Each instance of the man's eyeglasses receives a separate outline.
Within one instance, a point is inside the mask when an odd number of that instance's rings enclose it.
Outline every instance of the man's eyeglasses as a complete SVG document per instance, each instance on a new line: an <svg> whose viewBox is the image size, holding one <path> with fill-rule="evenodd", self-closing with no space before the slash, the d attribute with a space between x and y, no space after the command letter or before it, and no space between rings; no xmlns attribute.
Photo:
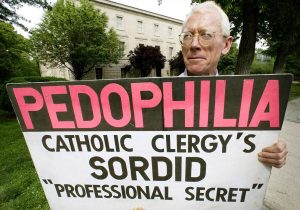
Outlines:
<svg viewBox="0 0 300 210"><path fill-rule="evenodd" d="M183 45L190 45L192 43L194 35L195 36L197 36L198 40L198 41L202 46L206 46L210 45L213 40L215 37L216 32L210 32L205 31L201 32L197 33L199 34L194 34L190 32L182 32L179 36L179 40L182 46Z"/></svg>

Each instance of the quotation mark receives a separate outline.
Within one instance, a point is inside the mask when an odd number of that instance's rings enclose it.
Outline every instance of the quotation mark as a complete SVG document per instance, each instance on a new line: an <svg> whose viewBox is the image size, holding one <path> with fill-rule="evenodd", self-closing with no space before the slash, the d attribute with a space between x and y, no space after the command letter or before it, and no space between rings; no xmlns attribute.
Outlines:
<svg viewBox="0 0 300 210"><path fill-rule="evenodd" d="M43 180L45 184L53 184L51 179L41 179Z"/></svg>
<svg viewBox="0 0 300 210"><path fill-rule="evenodd" d="M252 187L252 189L259 189L264 185L262 184L253 184Z"/></svg>
<svg viewBox="0 0 300 210"><path fill-rule="evenodd" d="M237 135L237 140L239 140L243 134L243 132L238 132Z"/></svg>

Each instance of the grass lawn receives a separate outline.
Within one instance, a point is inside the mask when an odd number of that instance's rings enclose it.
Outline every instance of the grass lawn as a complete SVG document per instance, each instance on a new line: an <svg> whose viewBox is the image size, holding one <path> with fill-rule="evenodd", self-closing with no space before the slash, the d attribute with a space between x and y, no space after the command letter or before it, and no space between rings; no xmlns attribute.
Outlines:
<svg viewBox="0 0 300 210"><path fill-rule="evenodd" d="M300 97L300 83L293 83L291 87L290 96L289 95L289 100L292 100L298 97Z"/></svg>
<svg viewBox="0 0 300 210"><path fill-rule="evenodd" d="M0 210L15 209L31 209L29 210L38 209L49 209L49 207L37 175L31 160L31 158L19 126L16 120L8 115L8 114L0 110ZM300 83L294 83L292 87L289 100L291 100L300 97Z"/></svg>
<svg viewBox="0 0 300 210"><path fill-rule="evenodd" d="M49 207L34 167L28 150L18 123L15 119L0 110L0 210L18 209L23 210L28 209L50 209Z"/></svg>

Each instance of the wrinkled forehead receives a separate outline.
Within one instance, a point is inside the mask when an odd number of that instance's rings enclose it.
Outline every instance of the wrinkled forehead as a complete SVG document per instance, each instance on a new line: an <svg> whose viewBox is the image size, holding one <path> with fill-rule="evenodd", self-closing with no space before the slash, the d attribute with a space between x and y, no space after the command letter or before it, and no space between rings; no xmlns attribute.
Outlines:
<svg viewBox="0 0 300 210"><path fill-rule="evenodd" d="M202 11L198 11L194 12L191 16L189 16L183 27L183 32L190 31L190 32L203 31L207 31L222 32L221 17L219 13L215 11L209 10L206 10Z"/></svg>

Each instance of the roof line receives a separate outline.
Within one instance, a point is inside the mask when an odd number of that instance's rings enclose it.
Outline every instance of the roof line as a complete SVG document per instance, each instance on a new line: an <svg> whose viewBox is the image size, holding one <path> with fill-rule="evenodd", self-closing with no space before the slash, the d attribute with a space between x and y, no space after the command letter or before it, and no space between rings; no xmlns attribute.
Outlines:
<svg viewBox="0 0 300 210"><path fill-rule="evenodd" d="M145 10L130 6L116 2L108 0L91 0L96 3L100 3L104 4L121 8L127 10L133 11L141 14L153 16L163 19L167 19L167 20L181 24L183 23L183 21L178 19L174 18L159 14Z"/></svg>

